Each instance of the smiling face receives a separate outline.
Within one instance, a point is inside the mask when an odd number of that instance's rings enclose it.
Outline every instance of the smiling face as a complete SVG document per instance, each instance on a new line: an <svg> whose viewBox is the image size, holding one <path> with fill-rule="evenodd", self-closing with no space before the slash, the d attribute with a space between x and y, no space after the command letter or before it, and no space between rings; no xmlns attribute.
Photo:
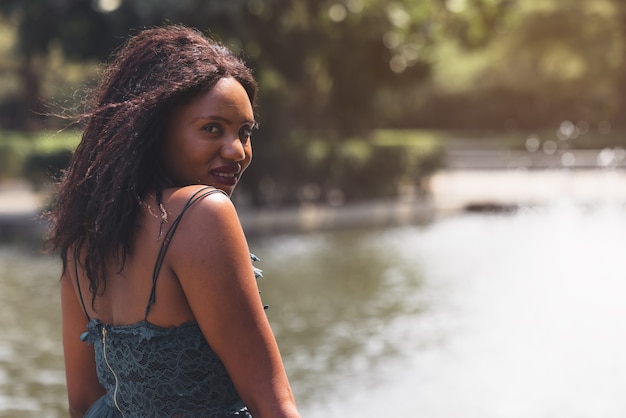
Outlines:
<svg viewBox="0 0 626 418"><path fill-rule="evenodd" d="M175 109L170 115L167 121L161 156L168 176L177 186L196 184L210 185L231 194L244 170L248 167L252 159L251 132L255 124L253 111L248 95L240 83L233 78L221 78L210 90L191 101Z"/></svg>

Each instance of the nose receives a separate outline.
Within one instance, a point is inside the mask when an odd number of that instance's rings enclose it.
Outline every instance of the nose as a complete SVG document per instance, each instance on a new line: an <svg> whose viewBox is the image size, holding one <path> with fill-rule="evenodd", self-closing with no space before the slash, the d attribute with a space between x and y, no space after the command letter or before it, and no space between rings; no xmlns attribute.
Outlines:
<svg viewBox="0 0 626 418"><path fill-rule="evenodd" d="M222 147L221 152L223 158L234 161L240 161L244 160L246 156L244 146L241 140L236 136L232 139L227 139L225 143Z"/></svg>

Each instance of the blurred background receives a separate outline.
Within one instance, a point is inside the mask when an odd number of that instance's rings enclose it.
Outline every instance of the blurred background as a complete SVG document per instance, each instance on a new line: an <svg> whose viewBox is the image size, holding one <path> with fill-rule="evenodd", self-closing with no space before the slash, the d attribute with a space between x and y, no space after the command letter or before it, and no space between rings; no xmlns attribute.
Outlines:
<svg viewBox="0 0 626 418"><path fill-rule="evenodd" d="M259 283L303 416L472 418L621 417L625 416L626 340L622 246L626 230L626 3L619 0L0 0L0 347L0 417L63 417L66 409L58 292L59 260L40 251L45 224L38 216L47 207L52 183L67 164L81 131L50 115L77 112L109 54L139 28L178 22L195 27L233 48L253 68L260 85L259 130L254 137L254 162L233 197L265 278Z"/></svg>

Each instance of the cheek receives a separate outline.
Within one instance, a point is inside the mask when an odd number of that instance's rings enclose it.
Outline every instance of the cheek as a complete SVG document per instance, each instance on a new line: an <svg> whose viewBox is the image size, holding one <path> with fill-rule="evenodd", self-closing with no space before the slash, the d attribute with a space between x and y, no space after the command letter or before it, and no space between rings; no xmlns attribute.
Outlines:
<svg viewBox="0 0 626 418"><path fill-rule="evenodd" d="M174 136L170 135L168 139L164 141L164 145L162 148L162 158L167 161L176 165L181 165L194 164L202 161L202 157L207 154L211 153L210 145L198 140L184 131L181 131Z"/></svg>
<svg viewBox="0 0 626 418"><path fill-rule="evenodd" d="M188 177L190 173L197 164L195 160L197 153L195 150L190 149L190 145L184 141L180 141L178 136L177 138L170 137L168 140L164 141L161 151L161 158L167 175L178 181L180 181L184 178Z"/></svg>

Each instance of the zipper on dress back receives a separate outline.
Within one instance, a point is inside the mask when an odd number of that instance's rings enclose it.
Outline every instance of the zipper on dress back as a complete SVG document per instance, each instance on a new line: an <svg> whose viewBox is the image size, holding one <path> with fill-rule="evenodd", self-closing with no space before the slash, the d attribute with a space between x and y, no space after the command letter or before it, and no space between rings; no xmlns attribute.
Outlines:
<svg viewBox="0 0 626 418"><path fill-rule="evenodd" d="M103 353L104 359L109 369L113 375L115 380L115 387L113 395L113 401L116 408L122 415L124 418L124 414L121 410L117 402L117 394L119 381L117 376L110 364L107 357L106 346L106 341L107 331L105 327L102 327L102 333Z"/></svg>

